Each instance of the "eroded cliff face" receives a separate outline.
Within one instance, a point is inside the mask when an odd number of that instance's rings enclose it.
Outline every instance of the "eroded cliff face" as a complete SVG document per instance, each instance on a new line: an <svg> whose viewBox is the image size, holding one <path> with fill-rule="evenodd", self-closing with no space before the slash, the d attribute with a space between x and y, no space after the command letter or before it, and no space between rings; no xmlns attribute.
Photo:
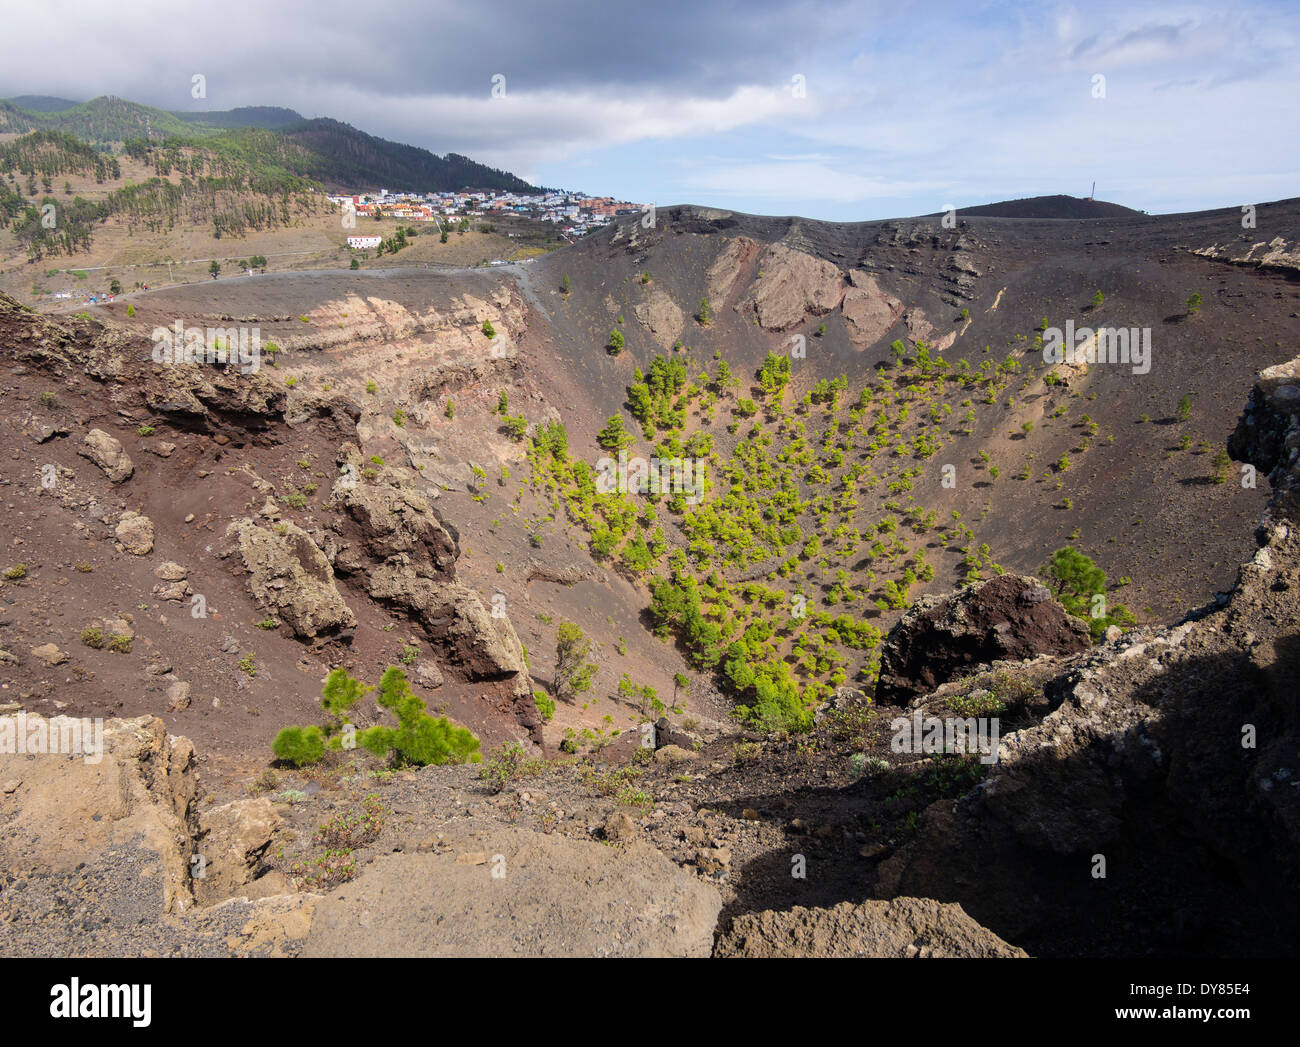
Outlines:
<svg viewBox="0 0 1300 1047"><path fill-rule="evenodd" d="M539 723L522 646L508 618L493 617L477 592L457 581L458 536L432 508L440 488L413 468L376 465L360 451L363 410L327 383L310 392L287 380L268 351L258 371L155 360L149 337L81 318L52 321L0 296L0 357L8 364L4 424L16 437L4 475L11 515L21 523L23 577L3 581L4 655L25 708L50 714L69 707L89 714L153 713L209 742L208 729L245 754L265 750L277 729L316 707L322 675L339 664L370 679L412 642L428 659L411 669L426 701L454 703L453 716L489 738L536 739ZM479 300L468 296L445 314L396 313L383 302L345 303L338 316L354 311L355 334L398 341L439 340L447 366L502 366L479 327L491 316L508 355L519 304L505 292ZM105 617L133 619L133 644L109 660L81 640L83 629ZM49 662L23 652L52 645L70 680L55 682ZM389 635L406 618L417 632L407 636Z"/></svg>

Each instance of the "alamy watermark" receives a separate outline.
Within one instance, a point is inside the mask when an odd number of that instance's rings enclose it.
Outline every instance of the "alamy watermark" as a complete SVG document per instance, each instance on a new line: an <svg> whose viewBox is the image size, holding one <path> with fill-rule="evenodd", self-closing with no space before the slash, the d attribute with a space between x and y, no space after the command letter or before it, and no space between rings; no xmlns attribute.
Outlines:
<svg viewBox="0 0 1300 1047"><path fill-rule="evenodd" d="M81 756L85 763L92 765L100 763L104 752L104 722L102 718L88 719L59 716L48 719L40 716L29 717L24 710L16 714L0 718L0 753L8 755L60 755Z"/></svg>
<svg viewBox="0 0 1300 1047"><path fill-rule="evenodd" d="M1132 374L1147 375L1151 366L1151 328L1075 328L1073 319L1067 320L1064 332L1059 328L1047 327L1042 331L1043 361L1047 364L1097 364L1102 363L1132 365Z"/></svg>
<svg viewBox="0 0 1300 1047"><path fill-rule="evenodd" d="M707 462L702 459L676 457L647 459L636 456L630 458L625 451L620 451L617 459L605 456L596 462L597 475L596 486L602 495L612 492L684 495L686 504L694 506L704 498L706 484Z"/></svg>
<svg viewBox="0 0 1300 1047"><path fill-rule="evenodd" d="M221 328L186 327L182 320L177 320L172 328L156 327L150 336L154 343L152 358L158 364L192 364L223 365L229 368L237 366L242 374L257 373L260 367L261 345L260 328L235 327Z"/></svg>
<svg viewBox="0 0 1300 1047"><path fill-rule="evenodd" d="M997 717L943 718L922 715L921 710L915 710L911 718L899 717L891 721L891 729L894 733L891 742L891 749L894 753L979 755L981 764L997 763L1000 731L999 721Z"/></svg>

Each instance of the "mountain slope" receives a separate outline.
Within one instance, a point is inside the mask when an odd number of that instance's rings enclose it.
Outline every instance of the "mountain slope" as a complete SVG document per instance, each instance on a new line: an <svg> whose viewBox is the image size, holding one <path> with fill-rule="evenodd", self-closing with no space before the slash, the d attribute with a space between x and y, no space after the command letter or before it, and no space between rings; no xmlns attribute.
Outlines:
<svg viewBox="0 0 1300 1047"><path fill-rule="evenodd" d="M428 150L375 137L329 117L306 120L292 110L280 107L244 107L226 111L198 112L171 112L107 96L61 109L52 108L60 99L37 98L36 108L26 109L16 100L0 100L0 132L21 133L39 130L61 131L103 149L145 139L151 144L191 145L218 153L237 154L254 169L271 158L294 174L315 180L331 189L365 191L385 188L395 191L454 191L469 188L527 192L535 188L511 173L488 167L454 152L440 158Z"/></svg>

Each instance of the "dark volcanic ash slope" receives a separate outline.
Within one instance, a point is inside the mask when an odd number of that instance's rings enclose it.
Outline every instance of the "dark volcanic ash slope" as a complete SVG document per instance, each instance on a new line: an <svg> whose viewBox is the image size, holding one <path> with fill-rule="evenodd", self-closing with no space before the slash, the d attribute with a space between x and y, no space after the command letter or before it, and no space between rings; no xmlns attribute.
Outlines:
<svg viewBox="0 0 1300 1047"><path fill-rule="evenodd" d="M1122 599L1147 618L1162 618L1229 586L1264 494L1235 482L1213 484L1211 461L1235 423L1238 404L1225 390L1243 388L1300 335L1300 285L1293 257L1275 247L1237 265L1252 243L1300 239L1300 202L1285 201L1258 208L1258 228L1243 232L1239 210L1075 221L958 217L957 229L944 229L939 218L841 225L677 206L658 210L652 229L636 218L538 261L525 278L546 311L557 368L549 396L570 406L564 420L588 448L608 415L623 411L633 373L661 352L686 359L693 375L721 353L746 386L768 351L789 355L794 336L803 336L807 358L792 360L792 402L825 378L847 375L849 400L878 367L892 371L891 341L924 342L955 366L964 360L973 369L1014 356L1023 377L993 406L979 404L968 437L955 424L916 484L916 500L946 515L958 509L1006 568L1031 573L1070 538L1115 578L1133 579ZM1146 375L1114 364L1069 372L1066 384L1049 388L1036 337L1044 317L1052 326L1151 328L1152 364ZM602 349L615 327L626 335L627 351L613 357ZM939 465L956 465L956 488L941 487ZM714 318L706 328L693 317L706 296ZM1185 426L1175 418L1180 397L1188 395L1192 411ZM1205 302L1194 316L1187 315L1187 299L1196 292ZM736 442L720 426L713 430L723 450ZM1071 460L1064 476L1053 468L1063 454Z"/></svg>

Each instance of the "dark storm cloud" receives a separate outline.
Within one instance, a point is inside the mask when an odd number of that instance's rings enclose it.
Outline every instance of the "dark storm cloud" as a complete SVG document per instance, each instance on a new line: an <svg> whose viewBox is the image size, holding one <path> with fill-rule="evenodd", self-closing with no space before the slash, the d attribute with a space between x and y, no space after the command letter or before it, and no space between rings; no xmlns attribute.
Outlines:
<svg viewBox="0 0 1300 1047"><path fill-rule="evenodd" d="M625 94L641 89L708 97L723 96L746 83L770 83L786 75L791 62L811 58L870 17L871 4L826 0L785 3L772 0L668 0L651 4L613 4L599 0L565 0L543 3L414 3L384 0L362 3L328 0L305 9L261 3L218 3L184 6L140 0L124 5L61 3L55 20L37 7L5 16L14 30L0 47L0 93L60 92L86 98L109 92L173 109L293 101L308 110L314 89L382 97L481 94L495 72L506 76L512 90L601 90ZM189 98L190 77L197 71L208 77L208 100ZM48 49L30 43L54 37L61 59L51 63Z"/></svg>

